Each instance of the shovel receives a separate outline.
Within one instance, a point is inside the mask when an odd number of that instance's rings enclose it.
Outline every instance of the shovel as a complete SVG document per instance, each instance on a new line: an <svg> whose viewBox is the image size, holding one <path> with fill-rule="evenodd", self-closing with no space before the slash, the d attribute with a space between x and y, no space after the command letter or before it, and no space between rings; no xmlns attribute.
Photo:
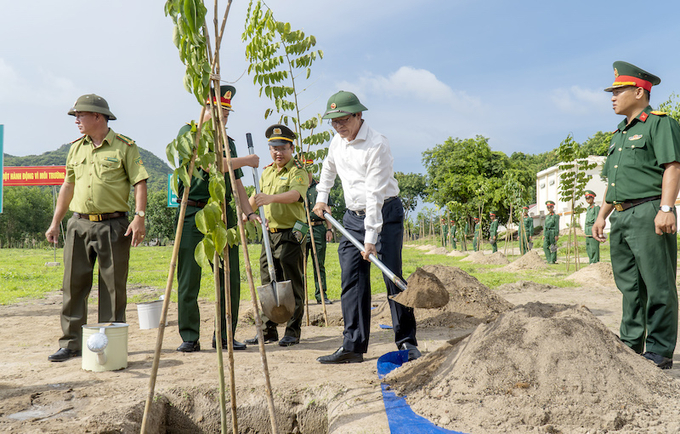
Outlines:
<svg viewBox="0 0 680 434"><path fill-rule="evenodd" d="M400 278L396 275L383 263L374 255L370 253L369 259L398 287L403 291L407 291L407 284ZM355 238L336 220L328 213L324 211L324 218L326 219L351 242L363 253L365 250L364 246Z"/></svg>
<svg viewBox="0 0 680 434"><path fill-rule="evenodd" d="M260 205L259 210L262 222L262 228L263 242L265 250L270 278L270 283L257 287L261 307L265 315L272 321L279 324L286 323L293 315L295 307L295 301L291 282L290 280L279 282L276 281L276 273L270 244L269 233L265 223L265 218L264 207ZM254 183L257 195L260 193L259 178L256 168L253 168ZM253 143L251 134L247 132L246 136L250 156L254 153Z"/></svg>

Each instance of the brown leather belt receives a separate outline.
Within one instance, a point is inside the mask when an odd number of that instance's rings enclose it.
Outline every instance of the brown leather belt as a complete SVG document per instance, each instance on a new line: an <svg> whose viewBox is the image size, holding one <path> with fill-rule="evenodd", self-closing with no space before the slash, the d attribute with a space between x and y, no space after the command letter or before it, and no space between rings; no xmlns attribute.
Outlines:
<svg viewBox="0 0 680 434"><path fill-rule="evenodd" d="M274 233L280 233L292 230L292 228L269 228L269 232Z"/></svg>
<svg viewBox="0 0 680 434"><path fill-rule="evenodd" d="M99 214L83 214L74 212L74 216L77 218L89 219L91 221L97 222L116 218L123 217L127 217L129 212L118 212Z"/></svg>
<svg viewBox="0 0 680 434"><path fill-rule="evenodd" d="M196 207L200 208L204 208L207 204L208 203L202 202L200 202L191 200L187 200L187 205Z"/></svg>
<svg viewBox="0 0 680 434"><path fill-rule="evenodd" d="M312 221L312 226L317 226L322 225L326 222L324 221Z"/></svg>
<svg viewBox="0 0 680 434"><path fill-rule="evenodd" d="M364 209L360 209L362 210L348 210L352 213L358 216L362 217L366 215L366 210ZM385 197L383 204L386 204L398 198L398 196L394 196L386 198Z"/></svg>
<svg viewBox="0 0 680 434"><path fill-rule="evenodd" d="M621 212L641 204L644 203L655 200L661 200L661 195L656 196L639 199L623 202L613 202L613 206L617 211Z"/></svg>

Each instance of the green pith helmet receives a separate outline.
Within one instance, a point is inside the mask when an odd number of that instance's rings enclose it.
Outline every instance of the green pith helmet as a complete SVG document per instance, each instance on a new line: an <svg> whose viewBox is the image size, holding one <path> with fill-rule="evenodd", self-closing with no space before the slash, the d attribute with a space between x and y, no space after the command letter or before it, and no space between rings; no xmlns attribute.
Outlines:
<svg viewBox="0 0 680 434"><path fill-rule="evenodd" d="M296 137L296 134L286 126L281 124L275 124L266 129L265 135L268 140L268 144L271 146L280 146L289 144L293 144Z"/></svg>
<svg viewBox="0 0 680 434"><path fill-rule="evenodd" d="M236 90L234 86L230 85L221 85L220 88L221 100L219 105L224 108L230 111L234 111L232 107L231 100L235 96ZM206 102L207 105L211 104L209 98ZM214 103L217 104L217 102L214 98Z"/></svg>
<svg viewBox="0 0 680 434"><path fill-rule="evenodd" d="M350 92L340 91L330 97L327 103L327 110L321 119L332 119L342 117L364 111L369 110L363 105L362 105L356 95Z"/></svg>
<svg viewBox="0 0 680 434"><path fill-rule="evenodd" d="M86 112L105 114L109 120L116 120L116 118L110 110L108 104L105 99L95 94L87 94L78 98L71 109L68 112L69 115L75 116L77 112Z"/></svg>
<svg viewBox="0 0 680 434"><path fill-rule="evenodd" d="M621 87L630 86L641 87L650 92L653 85L658 85L661 81L659 77L647 72L636 66L626 62L620 61L615 61L613 65L615 76L615 80L613 84L604 90L610 93L613 89Z"/></svg>

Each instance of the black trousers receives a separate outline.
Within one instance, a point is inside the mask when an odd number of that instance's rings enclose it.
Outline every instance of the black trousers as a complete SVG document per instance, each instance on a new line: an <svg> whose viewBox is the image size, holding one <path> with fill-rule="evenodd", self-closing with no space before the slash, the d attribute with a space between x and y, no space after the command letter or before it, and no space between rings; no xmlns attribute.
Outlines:
<svg viewBox="0 0 680 434"><path fill-rule="evenodd" d="M367 353L370 332L371 306L370 262L364 260L357 248L343 236L340 241L338 251L342 273L341 275L342 285L341 304L344 321L343 346L345 350L360 353ZM404 212L402 202L398 198L385 203L382 209L383 227L376 246L379 259L397 276L402 277L402 248ZM393 328L397 347L406 342L417 345L415 319L413 310L389 299ZM343 226L363 245L365 236L364 217L347 210L343 218ZM383 276L389 296L397 294L402 291L387 278Z"/></svg>

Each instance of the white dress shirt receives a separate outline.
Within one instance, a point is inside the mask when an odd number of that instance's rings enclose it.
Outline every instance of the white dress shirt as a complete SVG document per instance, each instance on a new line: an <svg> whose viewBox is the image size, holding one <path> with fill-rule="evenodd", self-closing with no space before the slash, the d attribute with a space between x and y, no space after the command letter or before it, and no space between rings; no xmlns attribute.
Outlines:
<svg viewBox="0 0 680 434"><path fill-rule="evenodd" d="M394 176L393 167L393 159L387 138L369 127L364 120L355 139L351 141L344 139L337 133L332 140L327 157L323 163L320 179L317 189L318 193L317 202L328 203L329 194L335 180L336 174L340 176L343 188L346 207L353 211L365 211L366 215L364 220L365 236L365 243L377 244L378 235L382 228L382 207L386 198L399 195L398 184Z"/></svg>

